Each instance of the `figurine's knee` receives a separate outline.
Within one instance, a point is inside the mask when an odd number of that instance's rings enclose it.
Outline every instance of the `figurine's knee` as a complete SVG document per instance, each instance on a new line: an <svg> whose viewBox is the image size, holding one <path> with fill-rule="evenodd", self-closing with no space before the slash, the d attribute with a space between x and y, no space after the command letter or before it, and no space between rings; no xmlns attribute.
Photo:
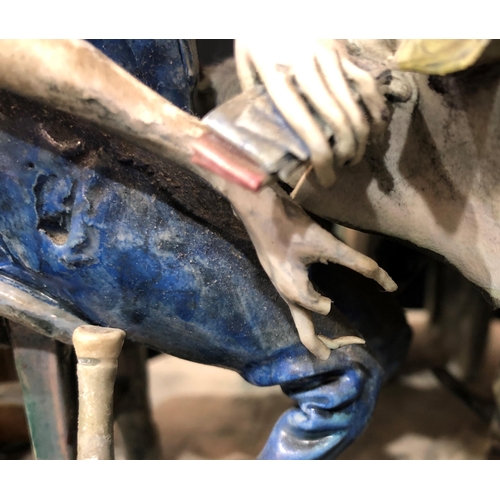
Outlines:
<svg viewBox="0 0 500 500"><path fill-rule="evenodd" d="M381 380L380 374L370 374L360 366L356 366L339 374L331 373L322 375L320 379L303 381L299 384L290 384L282 386L285 393L297 401L299 407L288 410L277 422L265 447L259 457L261 459L317 459L334 458L349 445L364 428L373 411Z"/></svg>

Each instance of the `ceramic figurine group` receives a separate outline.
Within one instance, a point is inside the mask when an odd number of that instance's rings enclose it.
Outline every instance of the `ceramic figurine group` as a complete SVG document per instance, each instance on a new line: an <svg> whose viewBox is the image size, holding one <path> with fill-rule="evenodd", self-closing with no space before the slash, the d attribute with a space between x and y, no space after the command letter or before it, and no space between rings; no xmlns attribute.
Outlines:
<svg viewBox="0 0 500 500"><path fill-rule="evenodd" d="M398 369L409 346L410 330L393 293L398 286L374 260L342 242L330 230L334 223L404 240L443 257L500 305L499 239L500 137L498 42L486 40L282 40L236 40L235 61L211 69L210 77L221 104L202 120L196 118L199 71L195 44L188 40L2 40L0 48L0 315L13 322L9 343L26 370L20 373L35 454L39 458L76 458L78 437L79 458L111 458L113 417L122 427L129 458L153 457L157 449L148 408L141 394L124 391L115 394L115 416L110 405L115 367L105 368L120 347L105 347L110 332L125 332L125 346L145 346L189 360L233 369L253 385L279 385L298 405L279 418L259 458L268 459L333 459L355 439L370 419L382 383ZM132 377L145 362L142 347L131 347L121 376ZM80 429L75 418L77 385L68 373L75 371L72 342L79 357ZM108 387L90 404L83 387ZM36 395L53 387L50 413ZM84 427L101 440L83 448ZM41 434L37 421L58 419L65 425L49 424ZM91 422L87 405L103 411ZM126 418L140 407L142 419ZM139 431L149 433L140 446Z"/></svg>

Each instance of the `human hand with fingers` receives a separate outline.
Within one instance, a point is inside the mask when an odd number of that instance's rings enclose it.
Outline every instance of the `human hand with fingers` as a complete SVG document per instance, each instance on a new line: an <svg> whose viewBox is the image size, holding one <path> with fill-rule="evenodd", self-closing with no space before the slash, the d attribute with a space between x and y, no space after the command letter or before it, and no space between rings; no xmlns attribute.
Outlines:
<svg viewBox="0 0 500 500"><path fill-rule="evenodd" d="M332 345L328 346L316 335L310 311L325 315L329 313L331 306L331 301L314 290L308 275L308 266L315 262L340 264L375 280L387 291L394 291L398 287L389 276L375 261L347 246L317 224L283 191L277 187L266 187L256 195L233 185L228 195L236 212L243 222L256 249L260 262L277 290L289 307L300 338L306 348L321 359L328 359ZM355 343L352 339L347 343Z"/></svg>
<svg viewBox="0 0 500 500"><path fill-rule="evenodd" d="M235 54L238 76L243 90L248 90L262 83L285 119L310 149L310 158L319 181L324 186L330 186L335 180L334 167L357 164L362 158L371 132L377 135L385 128L385 101L373 77L350 61L346 50L339 40L282 39L235 40ZM333 147L330 142L333 136Z"/></svg>

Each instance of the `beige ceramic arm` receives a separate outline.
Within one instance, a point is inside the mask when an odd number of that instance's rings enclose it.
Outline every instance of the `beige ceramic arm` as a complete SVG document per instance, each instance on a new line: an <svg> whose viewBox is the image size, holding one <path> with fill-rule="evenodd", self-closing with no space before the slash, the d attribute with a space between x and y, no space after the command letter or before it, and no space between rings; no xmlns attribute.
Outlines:
<svg viewBox="0 0 500 500"><path fill-rule="evenodd" d="M0 40L0 87L58 109L86 119L119 135L165 158L193 171L217 187L220 177L191 163L193 153L193 142L211 130L204 123L177 107L143 84L85 40ZM226 182L221 181L222 188Z"/></svg>

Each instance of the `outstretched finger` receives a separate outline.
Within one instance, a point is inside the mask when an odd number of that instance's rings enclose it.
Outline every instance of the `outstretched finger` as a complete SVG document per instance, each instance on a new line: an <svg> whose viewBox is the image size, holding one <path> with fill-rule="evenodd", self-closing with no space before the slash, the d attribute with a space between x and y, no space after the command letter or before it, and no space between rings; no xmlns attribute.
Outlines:
<svg viewBox="0 0 500 500"><path fill-rule="evenodd" d="M317 49L316 58L325 82L330 92L334 95L336 99L348 118L357 143L356 152L352 160L351 164L356 164L361 160L365 152L367 142L370 130L367 120L348 85L337 53L328 49L320 44Z"/></svg>
<svg viewBox="0 0 500 500"><path fill-rule="evenodd" d="M388 274L385 270L384 270L372 259L362 254L330 235L333 240L333 242L324 246L322 254L323 258L331 262L339 264L349 268L363 275L368 278L373 279L379 283L386 291L391 292L397 290L397 285Z"/></svg>
<svg viewBox="0 0 500 500"><path fill-rule="evenodd" d="M301 90L315 109L330 127L332 130L335 141L333 150L334 154L334 161L336 165L342 166L356 156L357 148L357 141L354 135L350 119L333 94L329 92L323 79L316 65L314 60L309 60L297 71L296 78ZM368 132L368 125L366 125L366 135Z"/></svg>
<svg viewBox="0 0 500 500"><path fill-rule="evenodd" d="M378 89L375 80L366 72L358 67L347 59L343 59L341 62L343 68L348 78L353 81L357 90L373 121L373 127L376 134L383 130L385 126L384 119L385 101Z"/></svg>
<svg viewBox="0 0 500 500"><path fill-rule="evenodd" d="M347 261L345 256L339 263L367 277L376 281L388 292L393 292L397 290L397 285L385 270L380 267L374 260L348 247L350 252L354 255L350 255Z"/></svg>
<svg viewBox="0 0 500 500"><path fill-rule="evenodd" d="M255 87L257 83L257 73L248 50L246 43L243 41L236 39L234 45L234 51L237 73L240 84L243 91L249 90Z"/></svg>
<svg viewBox="0 0 500 500"><path fill-rule="evenodd" d="M308 147L311 155L311 161L319 181L323 186L327 187L334 183L335 177L333 166L333 153L323 132L311 113L292 81L292 77L287 74L285 70L272 72L270 77L262 75L268 93L286 120Z"/></svg>
<svg viewBox="0 0 500 500"><path fill-rule="evenodd" d="M287 301L289 307L302 344L313 354L321 360L327 360L330 355L330 349L316 336L312 319L311 314L309 311Z"/></svg>

